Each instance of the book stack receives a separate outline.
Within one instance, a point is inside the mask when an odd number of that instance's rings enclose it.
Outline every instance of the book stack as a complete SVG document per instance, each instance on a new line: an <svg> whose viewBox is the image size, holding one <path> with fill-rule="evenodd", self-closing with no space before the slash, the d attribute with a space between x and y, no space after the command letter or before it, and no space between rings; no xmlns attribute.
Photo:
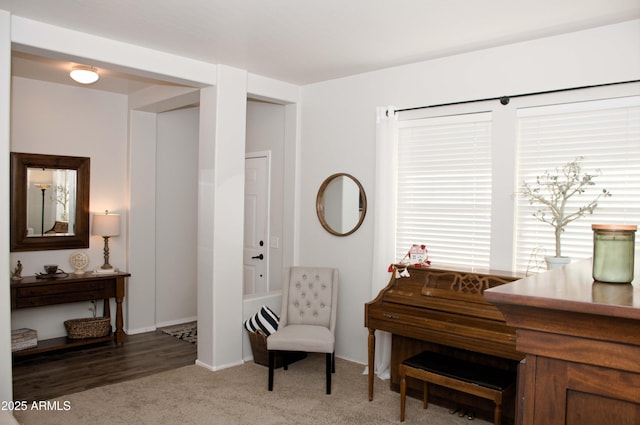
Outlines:
<svg viewBox="0 0 640 425"><path fill-rule="evenodd" d="M11 331L12 347L12 352L23 350L37 346L37 331L32 329L25 328L16 329Z"/></svg>

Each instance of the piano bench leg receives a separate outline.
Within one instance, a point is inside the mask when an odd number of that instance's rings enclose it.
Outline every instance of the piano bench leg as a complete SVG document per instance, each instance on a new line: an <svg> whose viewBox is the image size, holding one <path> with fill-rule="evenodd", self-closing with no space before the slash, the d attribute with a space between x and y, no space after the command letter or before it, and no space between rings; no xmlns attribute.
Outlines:
<svg viewBox="0 0 640 425"><path fill-rule="evenodd" d="M494 412L494 425L501 425L501 419L502 413L501 404L496 403L496 406Z"/></svg>
<svg viewBox="0 0 640 425"><path fill-rule="evenodd" d="M424 381L423 384L423 409L427 409L428 407L428 397L429 391L428 393L429 388L428 386L428 382Z"/></svg>
<svg viewBox="0 0 640 425"><path fill-rule="evenodd" d="M406 378L404 368L401 364L400 369L400 420L402 423L405 419L406 394Z"/></svg>

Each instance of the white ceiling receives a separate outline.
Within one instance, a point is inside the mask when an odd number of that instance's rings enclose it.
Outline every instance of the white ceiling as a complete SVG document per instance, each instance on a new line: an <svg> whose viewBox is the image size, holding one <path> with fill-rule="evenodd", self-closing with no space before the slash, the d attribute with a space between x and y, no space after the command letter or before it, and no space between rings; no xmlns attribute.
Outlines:
<svg viewBox="0 0 640 425"><path fill-rule="evenodd" d="M301 85L459 53L640 18L640 0L249 0L0 0L0 8L19 16L212 63L220 63L248 70L253 73ZM122 79L114 90L128 91L149 81L130 81L126 75L111 75ZM14 63L13 75L31 72L30 78L39 78L31 67ZM48 69L70 65L39 59L39 68ZM22 54L16 61L36 59Z"/></svg>

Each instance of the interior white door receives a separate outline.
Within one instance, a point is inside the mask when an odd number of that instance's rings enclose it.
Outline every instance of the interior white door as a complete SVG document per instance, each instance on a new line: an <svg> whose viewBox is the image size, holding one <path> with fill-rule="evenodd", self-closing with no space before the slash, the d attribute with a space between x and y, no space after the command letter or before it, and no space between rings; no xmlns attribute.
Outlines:
<svg viewBox="0 0 640 425"><path fill-rule="evenodd" d="M244 243L244 260L243 281L244 295L268 292L268 274L269 254L268 250L269 196L269 155L247 156L245 162Z"/></svg>

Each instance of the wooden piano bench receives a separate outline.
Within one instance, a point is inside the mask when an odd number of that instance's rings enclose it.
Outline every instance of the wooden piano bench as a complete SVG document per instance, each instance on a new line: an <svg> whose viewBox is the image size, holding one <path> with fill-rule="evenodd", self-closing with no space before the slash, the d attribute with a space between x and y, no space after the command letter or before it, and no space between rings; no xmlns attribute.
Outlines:
<svg viewBox="0 0 640 425"><path fill-rule="evenodd" d="M401 398L400 421L404 421L405 417L406 389L406 376L423 381L423 406L426 410L428 406L428 384L431 383L487 399L491 400L495 403L494 416L494 425L500 425L502 413L502 401L506 394L515 390L516 374L498 369L456 359L434 352L425 351L403 361L399 367L400 379L400 394Z"/></svg>

